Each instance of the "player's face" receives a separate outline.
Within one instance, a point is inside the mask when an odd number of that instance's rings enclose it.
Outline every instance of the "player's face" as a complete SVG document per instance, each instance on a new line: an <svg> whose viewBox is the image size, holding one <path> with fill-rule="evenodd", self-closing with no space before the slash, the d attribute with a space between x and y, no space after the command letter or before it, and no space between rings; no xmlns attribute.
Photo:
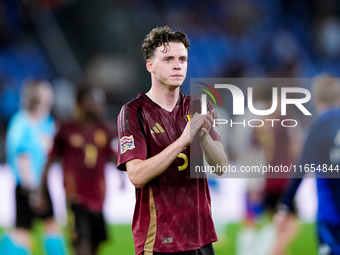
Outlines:
<svg viewBox="0 0 340 255"><path fill-rule="evenodd" d="M150 59L148 61L147 65L150 65L148 69L151 73L153 73L156 80L161 84L167 86L174 86L176 87L181 86L186 76L187 68L187 64L188 52L183 43L176 43L170 42L167 46L167 52L164 51L164 46L161 46L155 49L154 56Z"/></svg>
<svg viewBox="0 0 340 255"><path fill-rule="evenodd" d="M52 89L50 88L50 84L46 83L47 84L43 83L38 87L38 92L40 100L38 107L40 112L43 113L49 112L54 102L54 97Z"/></svg>
<svg viewBox="0 0 340 255"><path fill-rule="evenodd" d="M99 89L95 89L94 91L86 96L85 97L83 102L83 106L84 110L88 116L94 119L98 119L102 114L104 110L105 104L105 95L103 91Z"/></svg>

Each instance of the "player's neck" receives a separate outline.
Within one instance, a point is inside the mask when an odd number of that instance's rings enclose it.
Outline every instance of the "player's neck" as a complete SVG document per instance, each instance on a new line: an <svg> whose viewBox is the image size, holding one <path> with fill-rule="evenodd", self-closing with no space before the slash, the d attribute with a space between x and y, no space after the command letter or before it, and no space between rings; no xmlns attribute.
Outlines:
<svg viewBox="0 0 340 255"><path fill-rule="evenodd" d="M179 93L179 87L175 88L176 89L164 87L152 86L152 87L146 94L149 98L164 109L170 112L171 112L176 105L178 101Z"/></svg>
<svg viewBox="0 0 340 255"><path fill-rule="evenodd" d="M91 114L82 113L84 114L77 116L78 123L82 125L83 126L90 127L94 125L100 121L100 118L96 116L92 116Z"/></svg>
<svg viewBox="0 0 340 255"><path fill-rule="evenodd" d="M337 103L332 104L330 103L325 103L317 99L316 99L314 103L315 103L315 108L318 115L320 116L329 111L338 107Z"/></svg>
<svg viewBox="0 0 340 255"><path fill-rule="evenodd" d="M30 111L32 112L28 112L29 116L29 118L30 118L32 122L38 122L46 115L38 111Z"/></svg>
<svg viewBox="0 0 340 255"><path fill-rule="evenodd" d="M335 105L330 105L319 103L320 104L316 107L316 111L319 116L320 116L333 109L337 108L337 106Z"/></svg>

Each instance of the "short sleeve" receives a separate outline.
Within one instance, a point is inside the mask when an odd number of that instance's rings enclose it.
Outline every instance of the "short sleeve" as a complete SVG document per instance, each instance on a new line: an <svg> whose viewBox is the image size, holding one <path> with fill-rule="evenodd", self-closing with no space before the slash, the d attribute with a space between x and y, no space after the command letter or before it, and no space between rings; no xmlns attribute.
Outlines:
<svg viewBox="0 0 340 255"><path fill-rule="evenodd" d="M147 146L144 131L143 120L142 105L138 108L128 105L124 105L118 117L118 143L118 161L117 166L119 170L126 171L125 163L133 159L140 159L145 160L147 157Z"/></svg>
<svg viewBox="0 0 340 255"><path fill-rule="evenodd" d="M19 154L26 153L30 151L29 141L30 143L30 141L27 130L25 127L22 131L23 132L19 132L18 137L18 142L16 150L16 154L18 155Z"/></svg>
<svg viewBox="0 0 340 255"><path fill-rule="evenodd" d="M17 158L19 154L24 153L28 151L28 146L29 144L24 141L28 141L26 132L27 134L28 127L25 123L25 115L21 112L14 114L9 123L7 132L6 137L6 154L7 162L9 165L12 172L15 176L17 180L20 180L20 177Z"/></svg>

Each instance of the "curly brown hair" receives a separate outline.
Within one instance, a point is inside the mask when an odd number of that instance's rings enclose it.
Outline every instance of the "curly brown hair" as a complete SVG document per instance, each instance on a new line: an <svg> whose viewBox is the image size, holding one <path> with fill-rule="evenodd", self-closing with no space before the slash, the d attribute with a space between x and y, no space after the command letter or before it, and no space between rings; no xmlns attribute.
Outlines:
<svg viewBox="0 0 340 255"><path fill-rule="evenodd" d="M164 47L163 51L162 52L166 53L169 49L165 46L170 42L174 42L183 43L186 49L189 51L189 40L187 36L187 35L182 32L178 31L176 32L172 31L172 29L167 26L163 26L165 27L157 27L151 30L151 31L145 38L142 46L143 56L145 61L146 61L151 58L154 54L155 49L163 45Z"/></svg>

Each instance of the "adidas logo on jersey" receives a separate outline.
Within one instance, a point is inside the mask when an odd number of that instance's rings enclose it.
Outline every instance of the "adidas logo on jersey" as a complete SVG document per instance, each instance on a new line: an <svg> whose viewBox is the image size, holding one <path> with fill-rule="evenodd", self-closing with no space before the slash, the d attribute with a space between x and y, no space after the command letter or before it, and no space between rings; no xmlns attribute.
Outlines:
<svg viewBox="0 0 340 255"><path fill-rule="evenodd" d="M164 133L165 131L158 122L157 122L153 128L151 129L151 133Z"/></svg>

